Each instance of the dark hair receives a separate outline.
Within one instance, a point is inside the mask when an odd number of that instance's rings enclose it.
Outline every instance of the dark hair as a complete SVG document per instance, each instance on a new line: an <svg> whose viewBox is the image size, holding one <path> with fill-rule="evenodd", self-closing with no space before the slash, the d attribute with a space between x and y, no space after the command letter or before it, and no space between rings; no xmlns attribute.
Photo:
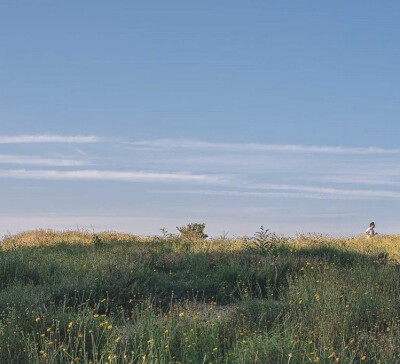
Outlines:
<svg viewBox="0 0 400 364"><path fill-rule="evenodd" d="M371 227L376 224L373 222L371 222L370 224L370 228Z"/></svg>

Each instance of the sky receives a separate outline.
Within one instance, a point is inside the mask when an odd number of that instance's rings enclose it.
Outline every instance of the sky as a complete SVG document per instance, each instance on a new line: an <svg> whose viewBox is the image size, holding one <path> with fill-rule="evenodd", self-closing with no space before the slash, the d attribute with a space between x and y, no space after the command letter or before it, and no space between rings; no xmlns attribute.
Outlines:
<svg viewBox="0 0 400 364"><path fill-rule="evenodd" d="M340 236L361 234L373 220L381 233L399 233L400 203L400 71L400 3L396 1L219 1L86 1L3 0L0 4L0 235L38 228L124 231L136 234L159 234L162 227L174 234L176 227L192 222L205 222L208 235L251 236L261 225L280 234L290 235L312 232Z"/></svg>

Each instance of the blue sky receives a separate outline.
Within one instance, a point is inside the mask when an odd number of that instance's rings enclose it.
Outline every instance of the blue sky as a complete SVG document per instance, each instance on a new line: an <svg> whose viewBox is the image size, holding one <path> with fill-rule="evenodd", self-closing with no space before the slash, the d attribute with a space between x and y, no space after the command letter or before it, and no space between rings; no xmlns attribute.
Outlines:
<svg viewBox="0 0 400 364"><path fill-rule="evenodd" d="M400 63L400 4L396 1L282 1L206 1L198 2L176 1L123 2L117 1L6 1L0 3L0 234L35 228L87 228L120 230L141 234L155 234L163 226L174 232L175 226L194 221L205 222L211 236L227 232L231 235L252 234L262 224L279 233L322 232L335 235L351 235L361 233L371 220L376 220L378 230L385 233L398 232L400 189L400 122L400 73L397 68Z"/></svg>

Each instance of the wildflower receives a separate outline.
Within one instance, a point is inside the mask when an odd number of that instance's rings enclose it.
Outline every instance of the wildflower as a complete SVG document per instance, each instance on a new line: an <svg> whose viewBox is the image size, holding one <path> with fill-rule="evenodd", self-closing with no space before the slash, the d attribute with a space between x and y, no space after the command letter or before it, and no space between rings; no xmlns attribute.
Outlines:
<svg viewBox="0 0 400 364"><path fill-rule="evenodd" d="M390 327L387 327L386 331L389 332L390 332Z"/></svg>
<svg viewBox="0 0 400 364"><path fill-rule="evenodd" d="M42 350L41 349L39 353L44 357L46 357L47 354Z"/></svg>
<svg viewBox="0 0 400 364"><path fill-rule="evenodd" d="M35 322L39 322L40 321L40 317L39 316L35 318Z"/></svg>
<svg viewBox="0 0 400 364"><path fill-rule="evenodd" d="M83 336L83 334L82 333L78 333L78 338L82 338Z"/></svg>
<svg viewBox="0 0 400 364"><path fill-rule="evenodd" d="M73 323L73 322L70 322L68 325L69 330L71 327L72 329Z"/></svg>
<svg viewBox="0 0 400 364"><path fill-rule="evenodd" d="M179 317L183 317L184 316L184 312L180 312L179 315Z"/></svg>
<svg viewBox="0 0 400 364"><path fill-rule="evenodd" d="M167 330L166 328L164 331L165 334L169 332L168 328Z"/></svg>
<svg viewBox="0 0 400 364"><path fill-rule="evenodd" d="M108 331L109 330L112 329L113 326L111 324L107 326Z"/></svg>
<svg viewBox="0 0 400 364"><path fill-rule="evenodd" d="M316 301L319 301L320 300L320 296L317 294L315 294L314 297Z"/></svg>
<svg viewBox="0 0 400 364"><path fill-rule="evenodd" d="M366 356L365 355L361 357L361 361L365 361L366 360Z"/></svg>
<svg viewBox="0 0 400 364"><path fill-rule="evenodd" d="M332 352L328 357L328 359L330 359L334 357L335 356L335 352Z"/></svg>
<svg viewBox="0 0 400 364"><path fill-rule="evenodd" d="M120 337L117 337L115 340L116 344L117 343L120 341Z"/></svg>
<svg viewBox="0 0 400 364"><path fill-rule="evenodd" d="M94 318L98 318L99 316L99 314L94 314L93 316Z"/></svg>
<svg viewBox="0 0 400 364"><path fill-rule="evenodd" d="M218 347L215 347L211 350L214 352L216 352L218 349Z"/></svg>

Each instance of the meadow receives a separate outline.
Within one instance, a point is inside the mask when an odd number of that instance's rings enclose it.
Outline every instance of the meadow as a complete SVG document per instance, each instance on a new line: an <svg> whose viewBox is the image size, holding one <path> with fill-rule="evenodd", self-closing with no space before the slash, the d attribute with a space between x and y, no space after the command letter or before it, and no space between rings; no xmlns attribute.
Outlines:
<svg viewBox="0 0 400 364"><path fill-rule="evenodd" d="M285 238L261 231L255 238L216 239L171 235L144 237L114 233L32 231L2 238L0 245L0 363L13 363L262 363L400 363L400 236L380 236L370 240L360 237L338 239L316 235Z"/></svg>

